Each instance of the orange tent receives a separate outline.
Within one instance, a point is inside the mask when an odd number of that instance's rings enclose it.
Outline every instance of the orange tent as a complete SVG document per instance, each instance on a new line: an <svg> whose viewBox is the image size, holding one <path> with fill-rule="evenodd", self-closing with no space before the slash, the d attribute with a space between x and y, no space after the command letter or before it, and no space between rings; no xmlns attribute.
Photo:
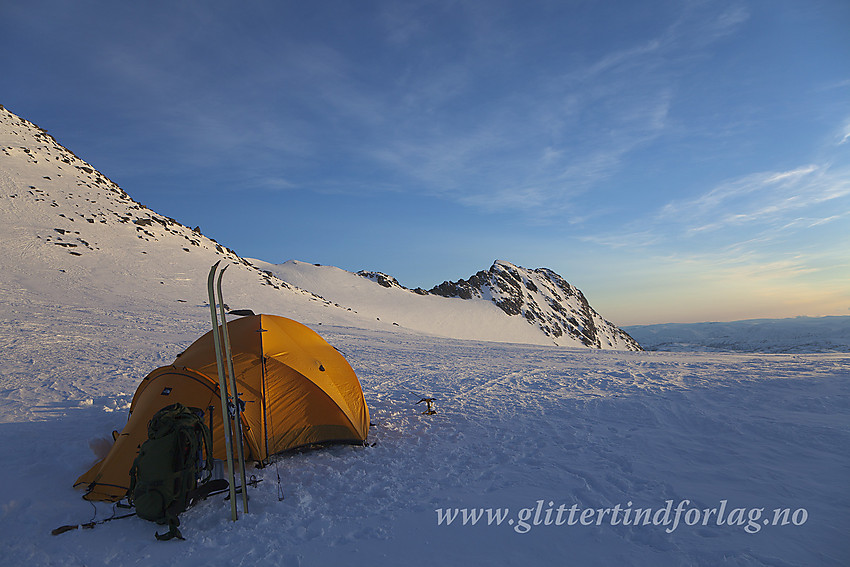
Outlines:
<svg viewBox="0 0 850 567"><path fill-rule="evenodd" d="M264 462L270 455L289 449L317 443L363 443L368 435L369 413L358 378L344 357L316 333L304 325L283 317L270 315L254 315L227 322L238 393L245 404L242 416L246 458ZM224 435L214 342L211 330L179 355L173 365L156 369L141 382L131 403L129 419L107 456L79 478L73 486L87 488L85 499L113 501L123 498L129 487L129 472L141 444L146 440L148 420L161 408L177 402L204 410L206 423L212 423L214 457L223 460L225 455Z"/></svg>

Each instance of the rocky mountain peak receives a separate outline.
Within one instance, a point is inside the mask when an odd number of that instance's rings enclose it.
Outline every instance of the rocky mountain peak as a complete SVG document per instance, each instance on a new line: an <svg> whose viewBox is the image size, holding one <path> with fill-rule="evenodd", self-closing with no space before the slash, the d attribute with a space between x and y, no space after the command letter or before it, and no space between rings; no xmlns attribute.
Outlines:
<svg viewBox="0 0 850 567"><path fill-rule="evenodd" d="M377 283L383 287L405 289L394 277L381 272L361 270L356 274L362 277L366 278Z"/></svg>
<svg viewBox="0 0 850 567"><path fill-rule="evenodd" d="M543 333L557 341L563 337L576 339L586 346L593 348L620 348L630 350L642 350L636 341L625 332L605 319L590 306L583 293L549 268L526 269L502 260L496 260L488 270L478 272L466 280L462 279L455 282L446 281L431 289L429 293L446 297L457 297L463 299L488 299L510 316L523 316L530 324L538 326Z"/></svg>

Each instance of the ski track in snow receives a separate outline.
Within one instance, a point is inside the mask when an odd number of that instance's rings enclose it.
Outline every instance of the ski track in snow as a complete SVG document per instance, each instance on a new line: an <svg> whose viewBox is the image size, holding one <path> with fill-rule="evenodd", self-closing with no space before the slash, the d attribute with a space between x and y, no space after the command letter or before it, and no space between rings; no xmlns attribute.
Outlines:
<svg viewBox="0 0 850 567"><path fill-rule="evenodd" d="M568 563L582 565L842 565L847 559L849 457L842 449L850 445L850 356L843 354L795 355L623 352L464 341L344 327L315 327L350 360L362 383L374 424L368 448L344 446L282 455L275 466L249 471L264 481L250 492L252 512L233 524L219 495L182 514L184 542L155 542L155 524L131 518L51 537L51 528L111 517L113 505L85 503L70 485L95 459L88 445L122 427L136 384L154 367L165 364L207 328L203 317L172 318L153 312L127 312L32 305L29 311L5 304L2 317L0 380L0 446L4 455L0 533L6 565L147 565L153 563L199 565L213 557L222 564L325 565L343 560L348 564L518 565ZM731 507L806 508L809 520L802 526L768 526L751 535L738 526L681 526L670 535L663 526L537 526L524 535L507 526L437 526L436 508L528 508L539 500L588 508L626 506L662 508L667 500L689 499L695 508L712 508L725 498ZM425 395L435 397L436 416L421 415ZM277 501L277 473L286 499Z"/></svg>

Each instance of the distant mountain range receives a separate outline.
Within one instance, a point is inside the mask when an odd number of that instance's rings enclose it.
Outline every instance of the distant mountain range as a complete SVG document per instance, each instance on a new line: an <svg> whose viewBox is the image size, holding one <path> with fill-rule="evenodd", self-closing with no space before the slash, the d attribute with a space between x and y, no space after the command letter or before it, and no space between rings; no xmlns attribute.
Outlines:
<svg viewBox="0 0 850 567"><path fill-rule="evenodd" d="M758 319L727 322L673 323L626 327L627 331L647 350L676 351L793 353L836 352L850 352L850 316L831 316L827 317L801 317L781 319Z"/></svg>
<svg viewBox="0 0 850 567"><path fill-rule="evenodd" d="M0 302L41 301L121 309L122 302L145 302L174 316L195 317L206 304L205 278L210 265L221 259L230 264L226 297L230 306L286 315L310 324L335 324L396 331L403 329L453 338L626 350L641 350L635 339L596 313L580 291L548 268L529 270L500 260L466 280L445 282L429 290L407 290L391 276L377 272L352 273L295 261L279 266L239 257L235 252L203 235L200 228L191 229L134 201L127 192L55 140L47 131L0 106L0 196L4 204L0 213L0 255L4 268L0 277Z"/></svg>

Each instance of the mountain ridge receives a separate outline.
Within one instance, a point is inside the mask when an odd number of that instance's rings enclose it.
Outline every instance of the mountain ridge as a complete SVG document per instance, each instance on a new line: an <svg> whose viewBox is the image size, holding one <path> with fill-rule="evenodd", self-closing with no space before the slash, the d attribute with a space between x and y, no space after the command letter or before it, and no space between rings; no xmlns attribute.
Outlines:
<svg viewBox="0 0 850 567"><path fill-rule="evenodd" d="M527 269L502 260L496 260L489 270L476 272L469 280L447 281L431 289L429 293L451 297L490 299L509 316L520 315L527 319L530 324L537 325L546 335L556 338L566 335L576 336L586 347L601 348L604 340L609 346L620 345L625 346L626 350L642 350L639 344L623 330L606 320L592 308L581 290L569 283L560 275L548 268Z"/></svg>
<svg viewBox="0 0 850 567"><path fill-rule="evenodd" d="M299 290L263 271L213 239L135 201L127 192L57 141L42 128L0 106L0 238L5 270L0 275L0 289L7 288L7 297L23 297L30 302L53 297L58 287L69 304L106 305L119 310L126 300L149 299L176 312L195 309L206 301L206 272L213 263L220 260L231 266L225 284L231 291L228 298L234 305L264 309L289 307L297 316L315 321L325 309L301 308L305 302L329 306L311 293Z"/></svg>
<svg viewBox="0 0 850 567"><path fill-rule="evenodd" d="M601 348L604 340L610 346L622 346L627 350L642 350L638 342L625 331L605 319L591 307L581 290L570 284L560 275L548 268L528 269L497 258L488 270L482 270L465 279L454 281L445 281L428 290L420 288L410 289L402 286L393 276L380 272L362 270L356 273L384 287L406 289L420 295L435 295L450 298L490 300L509 316L522 316L532 325L537 325L545 335L556 339L565 335L577 337L586 347Z"/></svg>
<svg viewBox="0 0 850 567"><path fill-rule="evenodd" d="M280 264L271 264L252 258L251 263L260 266L293 285L308 290L336 304L403 327L439 335L490 340L501 335L506 341L619 350L642 350L637 341L593 310L580 291L551 270L544 268L529 270L498 259L488 271L482 271L462 282L445 282L430 290L410 289L400 284L393 276L380 272L362 270L355 273L334 267L293 260ZM452 285L461 291L453 293Z"/></svg>
<svg viewBox="0 0 850 567"><path fill-rule="evenodd" d="M206 274L210 265L219 260L229 263L226 294L230 307L285 314L313 325L335 324L387 330L403 327L418 332L461 339L638 350L637 343L591 309L582 293L549 269L527 270L502 261L464 281L443 283L431 290L406 290L394 277L378 272L343 273L324 270L322 277L335 276L343 290L324 287L320 279L258 260L246 259L211 238L137 202L126 191L53 138L46 130L0 106L0 198L5 203L0 212L0 252L6 265L0 285L8 291L0 299L52 300L58 288L67 304L104 305L120 313L124 304L142 298L158 309L194 319L202 317L206 303ZM389 297L355 285L348 275L381 290L399 292ZM356 287L366 296L345 295ZM302 273L308 264L298 263Z"/></svg>

